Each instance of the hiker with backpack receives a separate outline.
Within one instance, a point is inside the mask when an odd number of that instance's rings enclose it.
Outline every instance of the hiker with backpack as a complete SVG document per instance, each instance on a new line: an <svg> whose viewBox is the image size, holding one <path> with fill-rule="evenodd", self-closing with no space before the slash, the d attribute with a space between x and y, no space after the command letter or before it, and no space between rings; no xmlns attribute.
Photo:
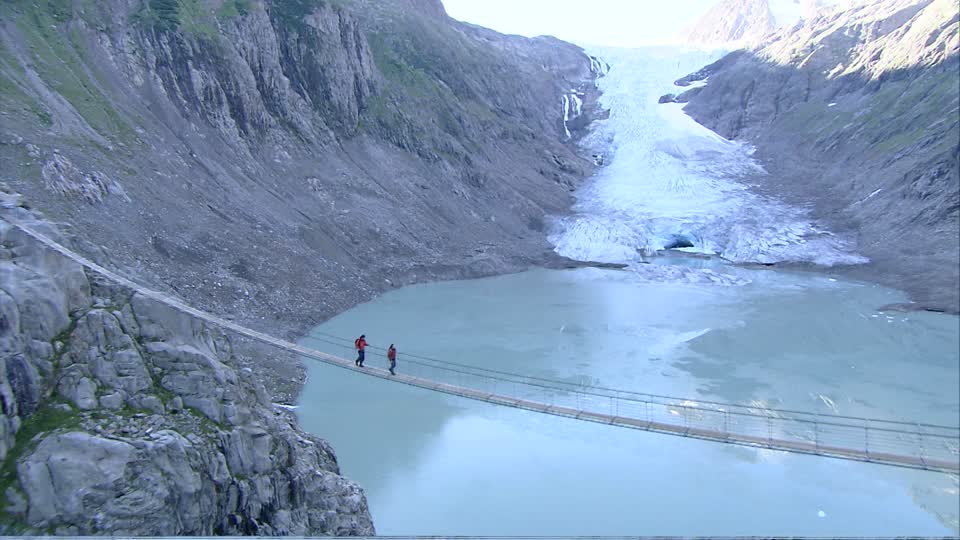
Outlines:
<svg viewBox="0 0 960 540"><path fill-rule="evenodd" d="M368 344L366 343L365 335L361 335L360 337L355 340L355 347L357 351L358 355L355 361L355 365L358 367L363 367L363 363L365 358L365 349Z"/></svg>
<svg viewBox="0 0 960 540"><path fill-rule="evenodd" d="M393 343L388 347L387 356L390 365L389 370L391 375L395 375L396 359L397 351Z"/></svg>

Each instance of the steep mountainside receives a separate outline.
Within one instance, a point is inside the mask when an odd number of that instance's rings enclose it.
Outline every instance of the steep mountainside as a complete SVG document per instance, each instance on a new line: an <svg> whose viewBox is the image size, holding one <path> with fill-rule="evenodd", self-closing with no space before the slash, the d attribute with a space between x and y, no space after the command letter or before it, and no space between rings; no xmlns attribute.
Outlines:
<svg viewBox="0 0 960 540"><path fill-rule="evenodd" d="M28 221L105 266L200 307L270 333L294 338L316 322L388 288L418 281L505 272L536 264L569 264L551 252L544 236L545 216L565 210L571 189L594 165L572 151L594 108L602 64L571 45L551 39L504 36L449 19L437 0L13 0L0 3L0 179L9 186L0 215ZM163 535L260 534L373 534L373 528L361 488L340 476L331 447L304 434L273 402L293 400L303 376L297 359L221 335L206 326L90 276L0 220L3 290L0 308L0 461L0 533ZM61 223L42 222L37 210Z"/></svg>
<svg viewBox="0 0 960 540"><path fill-rule="evenodd" d="M230 339L217 330L156 302L105 282L50 250L7 222L9 218L58 239L57 229L24 207L17 196L3 191L0 195L0 372L0 534L105 534L138 536L259 534L264 535L368 535L374 532L365 498L359 486L341 477L332 448L298 429L288 414L274 410L261 382L241 366Z"/></svg>
<svg viewBox="0 0 960 540"><path fill-rule="evenodd" d="M453 21L438 0L13 0L0 4L0 104L4 113L0 144L0 177L36 207L68 223L76 245L88 256L212 311L226 313L251 326L292 337L318 321L386 289L417 281L497 273L554 260L543 234L545 216L567 208L571 189L594 165L571 150L594 106L598 65L579 48L553 39L505 36ZM254 365L280 399L288 399L297 389L297 362Z"/></svg>
<svg viewBox="0 0 960 540"><path fill-rule="evenodd" d="M920 306L957 312L960 293L960 216L960 41L957 4L954 0L868 0L846 10L829 12L808 23L776 33L755 49L736 52L677 82L681 85L708 78L708 84L678 97L689 102L685 110L703 124L725 136L753 141L769 175L756 180L763 188L801 204L811 205L815 214L837 230L853 230L859 237L858 249L872 260L871 264L850 270L856 275L873 278L909 291Z"/></svg>

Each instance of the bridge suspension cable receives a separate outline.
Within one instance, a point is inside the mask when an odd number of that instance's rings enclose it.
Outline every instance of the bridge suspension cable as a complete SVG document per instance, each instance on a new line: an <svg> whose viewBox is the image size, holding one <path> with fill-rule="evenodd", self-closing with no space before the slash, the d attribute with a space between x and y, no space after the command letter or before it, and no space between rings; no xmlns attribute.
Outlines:
<svg viewBox="0 0 960 540"><path fill-rule="evenodd" d="M149 289L70 250L29 226L4 215L4 220L57 253L145 297L229 331L333 366L408 385L494 404L615 426L752 447L957 474L960 470L960 426L953 426L816 413L680 398L586 385L440 360L420 355L406 354L404 373L392 375L385 369L353 366L353 361L259 332L195 308L166 294ZM340 343L344 338L316 332L338 347L353 347Z"/></svg>
<svg viewBox="0 0 960 540"><path fill-rule="evenodd" d="M434 358L403 350L403 365L412 364L469 375L483 373L492 378L509 382L516 382L553 389L572 389L590 395L607 397L613 394L626 400L644 401L663 400L668 404L685 403L716 407L733 410L762 411L769 415L780 417L791 415L818 416L825 419L860 421L913 428L918 426L950 429L950 427L939 424L872 418L831 413L819 413L807 411L697 399L627 390L541 377ZM345 349L354 350L353 339L313 330L307 335L311 339ZM385 348L368 344L367 348L386 352Z"/></svg>

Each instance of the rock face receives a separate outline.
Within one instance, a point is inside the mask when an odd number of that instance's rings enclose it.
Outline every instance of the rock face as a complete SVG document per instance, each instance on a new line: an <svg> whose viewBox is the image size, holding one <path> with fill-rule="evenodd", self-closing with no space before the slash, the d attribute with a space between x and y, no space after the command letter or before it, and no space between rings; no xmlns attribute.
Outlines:
<svg viewBox="0 0 960 540"><path fill-rule="evenodd" d="M0 450L3 465L0 471L0 534L39 534L160 536L177 535L368 535L374 532L363 491L340 475L333 451L326 443L301 432L286 413L275 411L263 387L250 372L239 369L231 341L221 333L174 310L86 275L82 268L43 247L5 221L0 221ZM4 194L0 215L16 219L63 242L55 228L18 204L16 196Z"/></svg>
<svg viewBox="0 0 960 540"><path fill-rule="evenodd" d="M859 238L858 250L873 261L866 267L850 269L855 276L869 278L907 290L922 307L957 312L960 287L958 263L960 240L960 115L960 39L956 3L952 0L869 0L849 9L824 12L814 20L774 34L756 49L734 52L677 84L710 78L706 86L684 95L690 101L685 110L701 123L727 137L751 140L770 175L757 179L762 188L800 204L812 205L815 216L828 222L834 230L853 230Z"/></svg>
<svg viewBox="0 0 960 540"><path fill-rule="evenodd" d="M130 202L121 186L98 171L83 173L66 158L58 153L54 153L41 170L41 174L46 184L47 189L64 196L78 198L90 203L101 203L105 197L112 194L120 196Z"/></svg>
<svg viewBox="0 0 960 540"><path fill-rule="evenodd" d="M292 338L322 319L394 286L433 279L487 275L554 260L543 233L550 215L566 210L575 184L595 166L573 149L597 108L595 81L605 65L574 46L549 38L505 36L451 20L438 0L71 0L44 2L14 1L0 3L0 179L46 214L70 223L74 249L101 263L245 325ZM373 534L363 492L339 474L333 450L305 433L270 402L294 400L303 371L294 358L228 339L215 330L95 279L0 221L0 405L0 524L0 532L143 535L277 534ZM6 211L55 237L56 230L10 200Z"/></svg>
<svg viewBox="0 0 960 540"><path fill-rule="evenodd" d="M392 287L427 280L470 277L521 269L553 259L544 231L550 216L567 210L574 186L596 166L574 149L594 113L601 63L574 46L553 39L506 36L451 20L438 0L145 0L30 2L0 2L0 178L46 213L70 224L78 234L76 248L86 256L211 311L229 315L249 326L292 338L323 319ZM293 400L301 374L296 362L251 363L278 400Z"/></svg>

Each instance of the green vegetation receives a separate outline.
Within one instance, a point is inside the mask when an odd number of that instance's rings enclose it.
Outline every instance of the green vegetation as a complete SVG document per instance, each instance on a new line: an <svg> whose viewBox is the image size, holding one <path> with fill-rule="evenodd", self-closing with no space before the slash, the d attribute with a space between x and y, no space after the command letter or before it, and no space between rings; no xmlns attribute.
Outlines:
<svg viewBox="0 0 960 540"><path fill-rule="evenodd" d="M349 0L266 0L267 8L270 15L285 28L295 31L300 34L307 32L307 26L303 19L321 7L332 6L341 9L347 8Z"/></svg>
<svg viewBox="0 0 960 540"><path fill-rule="evenodd" d="M162 31L171 31L176 29L179 24L179 0L143 0L141 7L133 16L133 22L142 26Z"/></svg>
<svg viewBox="0 0 960 540"><path fill-rule="evenodd" d="M51 127L53 123L51 114L47 110L42 108L41 106L37 105L36 107L31 109L40 122L42 126L47 127Z"/></svg>
<svg viewBox="0 0 960 540"><path fill-rule="evenodd" d="M30 62L42 80L53 90L63 96L95 131L107 137L129 138L132 132L101 91L97 83L84 65L82 54L83 47L76 33L66 31L65 25L74 14L71 0L15 0L2 5L0 15L5 19L13 21L24 39ZM25 92L15 89L17 85L8 80L0 88L0 92L5 100L20 104L20 110L32 111L42 125L48 126L52 124L50 113L37 104L32 97L20 95ZM5 74L22 73L22 69L10 53L5 53L3 60Z"/></svg>
<svg viewBox="0 0 960 540"><path fill-rule="evenodd" d="M41 8L45 7L45 10L58 25L69 21L72 16L72 4L71 0L46 0L46 2L36 2L34 4Z"/></svg>
<svg viewBox="0 0 960 540"><path fill-rule="evenodd" d="M232 18L244 16L251 12L254 8L253 0L224 0L217 12L217 16L220 18Z"/></svg>
<svg viewBox="0 0 960 540"><path fill-rule="evenodd" d="M8 489L18 489L17 465L20 458L32 452L39 443L40 439L34 440L38 435L63 430L68 430L79 425L80 419L79 413L70 405L58 400L48 400L48 402L41 404L37 411L26 418L16 434L14 446L9 450L5 459L0 467L0 499L3 503L0 507L0 530L23 531L26 527L13 516L7 513L5 509L9 503L6 493Z"/></svg>
<svg viewBox="0 0 960 540"><path fill-rule="evenodd" d="M462 159L465 149L475 146L474 138L485 132L484 128L501 123L498 115L483 99L482 80L510 81L513 77L497 58L442 23L403 13L393 13L386 24L367 34L374 62L385 81L377 95L367 102L361 114L361 128L429 158L446 157L453 160Z"/></svg>
<svg viewBox="0 0 960 540"><path fill-rule="evenodd" d="M8 77L6 73L0 71L0 103L5 111L22 111L34 115L43 127L48 127L52 125L52 115L45 109L34 99L22 91L20 87L14 79Z"/></svg>
<svg viewBox="0 0 960 540"><path fill-rule="evenodd" d="M108 31L111 18L110 3L99 0L80 0L77 12L80 16L90 27L95 28L100 31Z"/></svg>
<svg viewBox="0 0 960 540"><path fill-rule="evenodd" d="M166 407L177 395L170 391L155 381L154 381L152 390Z"/></svg>
<svg viewBox="0 0 960 540"><path fill-rule="evenodd" d="M82 314L71 315L68 327L54 337L50 343L54 350L54 354L52 358L52 362L55 370L58 371L60 366L60 360L64 355L68 353L70 349L71 337L76 328L77 322ZM62 342L62 348L58 350L56 344Z"/></svg>
<svg viewBox="0 0 960 540"><path fill-rule="evenodd" d="M15 57L13 53L6 48L2 42L0 42L0 65L6 70L11 70L16 76L21 77L25 75L26 73L23 67Z"/></svg>
<svg viewBox="0 0 960 540"><path fill-rule="evenodd" d="M931 126L946 119L943 112L956 109L960 93L957 88L955 74L930 74L908 82L895 82L884 85L878 93L871 97L871 102L860 119L867 130L878 135L872 141L871 153L882 155L912 146L931 136Z"/></svg>
<svg viewBox="0 0 960 540"><path fill-rule="evenodd" d="M186 34L206 38L214 42L218 41L219 33L210 14L205 8L202 0L178 0L179 25L181 30Z"/></svg>
<svg viewBox="0 0 960 540"><path fill-rule="evenodd" d="M134 417L136 415L150 415L154 412L148 409L131 407L130 405L124 404L120 409L115 411L117 415L128 418ZM106 418L109 416L103 416Z"/></svg>
<svg viewBox="0 0 960 540"><path fill-rule="evenodd" d="M268 0L268 8L271 16L282 22L287 26L298 30L302 32L305 28L304 17L312 13L318 8L326 5L325 0Z"/></svg>
<svg viewBox="0 0 960 540"><path fill-rule="evenodd" d="M213 12L207 9L203 0L142 0L141 7L133 17L133 22L138 25L162 32L169 32L180 30L188 35L209 39L214 42L218 42L219 34ZM216 15L233 13L237 15L244 14L253 6L251 0L226 0Z"/></svg>
<svg viewBox="0 0 960 540"><path fill-rule="evenodd" d="M407 57L416 56L411 54L403 55L395 46L388 37L383 34L372 34L369 39L375 63L380 71L390 82L414 96L419 97L434 97L435 94L449 92L448 88L441 87L435 78L422 68L411 64Z"/></svg>
<svg viewBox="0 0 960 540"><path fill-rule="evenodd" d="M944 115L942 111L955 111L960 100L960 91L957 87L955 73L933 72L917 77L886 82L875 91L863 93L855 111L842 106L828 107L818 101L800 103L785 112L778 122L801 140L825 146L839 144L849 148L862 158L882 159L920 145L931 150L935 147L944 152L956 145L956 116Z"/></svg>
<svg viewBox="0 0 960 540"><path fill-rule="evenodd" d="M0 43L0 104L4 110L12 112L19 111L35 116L43 127L50 127L52 123L52 115L45 109L31 96L23 90L25 78L25 72L23 67L13 54Z"/></svg>
<svg viewBox="0 0 960 540"><path fill-rule="evenodd" d="M185 406L184 410L195 417L200 421L200 429L203 434L218 434L228 430L224 424L212 420L196 408Z"/></svg>
<svg viewBox="0 0 960 540"><path fill-rule="evenodd" d="M14 449L32 449L30 442L40 442L31 440L40 433L48 433L58 430L65 430L78 426L80 418L78 411L64 401L53 399L42 405L36 412L26 418L16 436L16 442ZM5 460L4 469L6 465Z"/></svg>

